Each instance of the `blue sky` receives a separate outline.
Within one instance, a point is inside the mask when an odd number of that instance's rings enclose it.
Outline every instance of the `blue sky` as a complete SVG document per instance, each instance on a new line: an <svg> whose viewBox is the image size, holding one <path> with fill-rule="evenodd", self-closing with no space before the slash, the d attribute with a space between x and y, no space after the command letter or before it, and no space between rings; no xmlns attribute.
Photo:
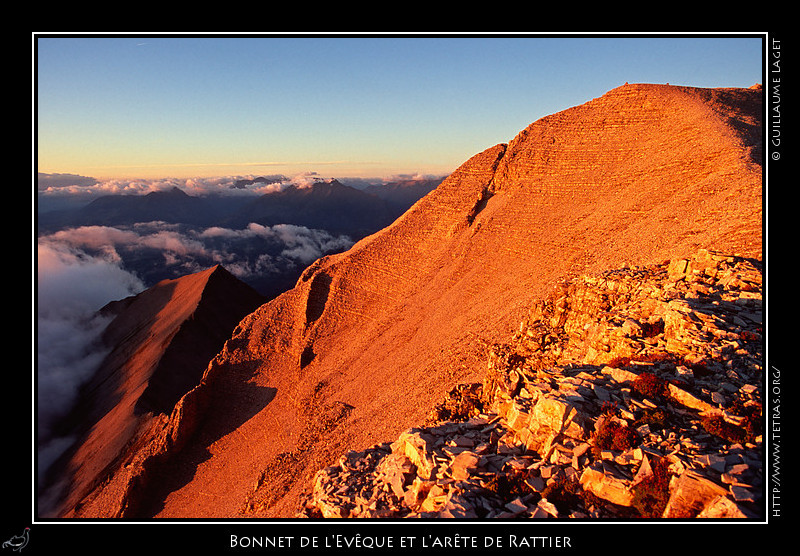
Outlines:
<svg viewBox="0 0 800 556"><path fill-rule="evenodd" d="M101 179L282 174L316 171L327 176L383 176L401 173L446 174L483 149L509 140L535 119L588 101L626 82L666 83L702 87L748 87L762 80L762 37L684 36L652 38L638 35L577 37L534 36L516 37L484 36L281 37L97 36L35 37L35 124L38 172L73 173Z"/></svg>

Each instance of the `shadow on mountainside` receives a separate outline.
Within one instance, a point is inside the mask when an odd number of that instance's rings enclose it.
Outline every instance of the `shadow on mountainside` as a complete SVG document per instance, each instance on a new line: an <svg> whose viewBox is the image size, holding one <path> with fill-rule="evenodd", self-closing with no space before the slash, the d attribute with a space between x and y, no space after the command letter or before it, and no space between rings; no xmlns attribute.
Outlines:
<svg viewBox="0 0 800 556"><path fill-rule="evenodd" d="M191 482L195 476L199 467L212 459L211 447L214 443L232 433L267 406L276 397L277 388L259 386L243 381L234 395L224 396L229 400L235 400L236 409L226 413L237 418L212 422L206 421L198 425L196 434L181 452L174 457L167 454L165 459L153 461L146 465L146 475L144 480L148 485L136 485L130 489L128 507L124 517L128 519L154 519L164 508L166 498L172 493L179 490Z"/></svg>
<svg viewBox="0 0 800 556"><path fill-rule="evenodd" d="M120 423L119 419L110 426L104 425L103 420L112 421L113 411L124 399L131 389L127 372L130 362L141 349L143 338L148 338L146 326L136 320L124 317L125 310L140 296L131 296L124 299L110 302L97 312L103 317L113 319L103 333L100 345L110 350L89 379L80 386L76 400L70 411L59 420L53 430L53 439L71 439L71 444L49 467L38 489L38 510L43 516L53 512L61 502L67 501L69 505L76 503L94 487L98 477L86 475L80 460L80 449L83 444L93 439L95 435L105 437L100 443L105 447L113 444L107 437L131 433L135 425L130 422ZM143 302L152 314L158 314L168 305L175 292L175 284L169 282L144 298ZM112 465L118 454L93 453L92 465L100 461L107 466ZM70 485L68 490L63 485Z"/></svg>

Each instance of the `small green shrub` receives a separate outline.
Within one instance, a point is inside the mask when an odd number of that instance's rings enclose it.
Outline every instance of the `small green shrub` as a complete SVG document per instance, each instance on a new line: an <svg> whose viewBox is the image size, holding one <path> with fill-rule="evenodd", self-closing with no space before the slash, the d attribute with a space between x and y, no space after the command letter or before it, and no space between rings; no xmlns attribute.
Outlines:
<svg viewBox="0 0 800 556"><path fill-rule="evenodd" d="M614 432L612 444L612 448L616 450L623 451L630 449L637 445L639 440L638 435L633 429L627 426L618 426Z"/></svg>
<svg viewBox="0 0 800 556"><path fill-rule="evenodd" d="M639 375L632 383L632 388L646 398L659 398L663 396L667 393L667 386L664 380L652 373L644 372Z"/></svg>
<svg viewBox="0 0 800 556"><path fill-rule="evenodd" d="M639 437L635 430L611 418L607 418L596 433L594 439L594 450L596 455L602 450L613 450L624 451L636 446L639 441Z"/></svg>
<svg viewBox="0 0 800 556"><path fill-rule="evenodd" d="M583 501L583 491L578 481L573 479L564 479L566 480L556 481L548 485L542 493L542 498L546 499L556 507L560 514L568 515L573 510L579 507Z"/></svg>
<svg viewBox="0 0 800 556"><path fill-rule="evenodd" d="M641 417L632 424L632 428L636 429L644 424L649 425L651 429L662 429L666 427L669 416L668 412L660 408L643 410Z"/></svg>
<svg viewBox="0 0 800 556"><path fill-rule="evenodd" d="M600 414L603 415L613 416L618 415L619 409L616 402L608 401L604 401L601 406L600 410Z"/></svg>
<svg viewBox="0 0 800 556"><path fill-rule="evenodd" d="M428 417L428 422L433 423L447 421L465 421L479 414L485 409L482 397L483 393L481 383L470 383L457 385L445 396L444 400L435 406Z"/></svg>
<svg viewBox="0 0 800 556"><path fill-rule="evenodd" d="M744 428L737 426L725 420L721 414L714 414L706 416L702 419L701 424L708 433L734 444L739 443L745 443L748 439L748 433Z"/></svg>
<svg viewBox="0 0 800 556"><path fill-rule="evenodd" d="M652 475L644 479L633 488L632 506L638 511L641 517L650 518L657 518L662 516L667 504L669 500L669 484L670 480L669 465L669 461L665 458L658 458L651 461Z"/></svg>
<svg viewBox="0 0 800 556"><path fill-rule="evenodd" d="M728 410L733 414L745 418L741 428L745 431L746 437L746 441L754 441L756 436L762 434L764 425L763 420L763 406L759 403L747 403L743 398L735 398Z"/></svg>
<svg viewBox="0 0 800 556"><path fill-rule="evenodd" d="M739 338L744 341L757 341L762 337L757 333L750 331L744 330L739 333Z"/></svg>
<svg viewBox="0 0 800 556"><path fill-rule="evenodd" d="M526 481L528 474L527 470L512 470L506 473L498 473L494 475L485 483L485 489L495 494L503 500L511 500L517 497L528 495L535 492L531 488Z"/></svg>
<svg viewBox="0 0 800 556"><path fill-rule="evenodd" d="M632 358L625 356L621 356L612 359L607 362L607 365L614 368L625 368L629 366Z"/></svg>

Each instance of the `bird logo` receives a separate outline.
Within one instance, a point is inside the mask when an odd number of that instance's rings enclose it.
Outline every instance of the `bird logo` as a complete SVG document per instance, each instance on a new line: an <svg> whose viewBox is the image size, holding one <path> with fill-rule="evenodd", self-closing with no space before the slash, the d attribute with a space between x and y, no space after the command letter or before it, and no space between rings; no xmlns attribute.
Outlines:
<svg viewBox="0 0 800 556"><path fill-rule="evenodd" d="M12 537L6 541L2 544L3 549L10 548L15 551L19 552L28 544L30 528L26 527L21 535L16 535Z"/></svg>

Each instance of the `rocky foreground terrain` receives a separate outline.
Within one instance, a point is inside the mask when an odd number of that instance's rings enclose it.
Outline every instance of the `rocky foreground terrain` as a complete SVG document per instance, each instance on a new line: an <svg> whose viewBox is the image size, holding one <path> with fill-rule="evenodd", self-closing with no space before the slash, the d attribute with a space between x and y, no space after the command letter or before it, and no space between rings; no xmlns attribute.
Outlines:
<svg viewBox="0 0 800 556"><path fill-rule="evenodd" d="M561 283L547 300L537 304L508 343L491 346L484 382L460 384L435 410L427 423L408 429L392 442L381 443L362 451L349 451L317 474L299 515L307 517L454 518L762 518L762 396L763 326L761 261L702 250L689 259L674 259L659 265L628 267Z"/></svg>

